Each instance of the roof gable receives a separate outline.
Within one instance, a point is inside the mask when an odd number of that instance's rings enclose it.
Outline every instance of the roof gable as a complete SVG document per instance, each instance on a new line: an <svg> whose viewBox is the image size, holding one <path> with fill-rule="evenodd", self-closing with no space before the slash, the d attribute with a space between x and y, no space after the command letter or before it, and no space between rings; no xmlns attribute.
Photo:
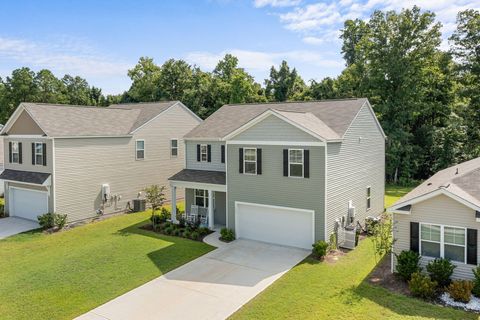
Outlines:
<svg viewBox="0 0 480 320"><path fill-rule="evenodd" d="M5 130L7 134L12 135L44 135L46 134L29 114L26 110L22 109L18 114L6 130Z"/></svg>

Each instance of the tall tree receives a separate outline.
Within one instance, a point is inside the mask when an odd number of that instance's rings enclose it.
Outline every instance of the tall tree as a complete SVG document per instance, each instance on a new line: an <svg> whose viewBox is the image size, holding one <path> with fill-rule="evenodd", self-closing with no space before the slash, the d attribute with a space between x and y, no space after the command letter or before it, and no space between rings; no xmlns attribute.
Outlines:
<svg viewBox="0 0 480 320"><path fill-rule="evenodd" d="M145 57L141 57L136 66L132 69L128 70L128 76L132 79L132 84L128 92L128 96L134 101L141 101L145 102L156 101L160 99L160 91L158 85L158 80L161 74L161 68L155 64L152 58Z"/></svg>
<svg viewBox="0 0 480 320"><path fill-rule="evenodd" d="M183 100L188 89L190 88L192 80L192 70L190 65L183 60L178 60L170 59L165 62L161 67L160 78L159 76L158 82L161 98L167 100Z"/></svg>
<svg viewBox="0 0 480 320"><path fill-rule="evenodd" d="M286 61L282 61L281 65L280 65L278 71L273 65L270 70L270 75L269 79L265 80L266 89L265 89L267 98L272 101L276 101L297 100L302 94L306 90L306 86L304 82L298 74L295 68L291 70Z"/></svg>
<svg viewBox="0 0 480 320"><path fill-rule="evenodd" d="M35 101L47 103L68 103L67 99L68 99L65 95L66 90L65 85L62 81L55 77L51 71L46 69L43 69L38 72L34 78L34 82L37 89L37 96L35 97Z"/></svg>
<svg viewBox="0 0 480 320"><path fill-rule="evenodd" d="M90 88L86 80L78 76L73 77L67 74L62 79L63 84L64 82L65 88L65 93L67 100L69 104L78 105L88 105L92 104L90 93Z"/></svg>

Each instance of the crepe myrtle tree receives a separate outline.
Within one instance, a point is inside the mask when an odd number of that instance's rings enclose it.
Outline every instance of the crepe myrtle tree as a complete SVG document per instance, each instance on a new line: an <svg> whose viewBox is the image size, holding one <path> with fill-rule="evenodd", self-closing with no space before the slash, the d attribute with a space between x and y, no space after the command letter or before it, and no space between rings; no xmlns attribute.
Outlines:
<svg viewBox="0 0 480 320"><path fill-rule="evenodd" d="M152 218L155 214L156 210L163 206L164 203L166 199L165 196L165 186L153 185L150 186L144 189L146 201L149 203L152 208Z"/></svg>

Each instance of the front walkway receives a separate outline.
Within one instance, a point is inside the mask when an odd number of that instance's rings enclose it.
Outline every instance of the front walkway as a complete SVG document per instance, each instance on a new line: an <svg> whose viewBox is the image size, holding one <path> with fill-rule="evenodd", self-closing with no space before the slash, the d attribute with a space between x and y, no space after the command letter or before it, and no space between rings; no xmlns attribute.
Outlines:
<svg viewBox="0 0 480 320"><path fill-rule="evenodd" d="M29 220L16 217L7 217L0 219L0 239L3 239L13 235L31 230L36 229L40 227L38 223L34 221Z"/></svg>
<svg viewBox="0 0 480 320"><path fill-rule="evenodd" d="M82 320L161 319L224 319L233 313L306 257L310 252L306 250L279 246L247 240L237 240L228 244L218 243L221 247L131 291L77 318ZM213 237L219 237L217 232L209 236L207 241L215 241Z"/></svg>

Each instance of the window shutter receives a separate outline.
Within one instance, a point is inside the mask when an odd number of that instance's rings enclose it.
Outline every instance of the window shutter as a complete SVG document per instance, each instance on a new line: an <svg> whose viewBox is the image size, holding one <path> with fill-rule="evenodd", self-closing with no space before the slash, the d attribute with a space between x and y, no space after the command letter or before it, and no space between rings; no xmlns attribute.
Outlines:
<svg viewBox="0 0 480 320"><path fill-rule="evenodd" d="M419 223L417 222L410 222L410 250L415 252L419 253Z"/></svg>
<svg viewBox="0 0 480 320"><path fill-rule="evenodd" d="M257 150L257 174L260 175L262 174L262 150L263 149L259 148Z"/></svg>
<svg viewBox="0 0 480 320"><path fill-rule="evenodd" d="M31 157L32 161L32 165L35 165L35 143L31 143L31 150L32 152Z"/></svg>
<svg viewBox="0 0 480 320"><path fill-rule="evenodd" d="M9 162L12 163L12 142L9 142Z"/></svg>
<svg viewBox="0 0 480 320"><path fill-rule="evenodd" d="M200 144L197 144L197 161L200 162Z"/></svg>
<svg viewBox="0 0 480 320"><path fill-rule="evenodd" d="M309 178L310 169L309 166L309 150L304 150L304 178Z"/></svg>
<svg viewBox="0 0 480 320"><path fill-rule="evenodd" d="M207 161L210 162L211 162L211 146L209 143L207 146Z"/></svg>
<svg viewBox="0 0 480 320"><path fill-rule="evenodd" d="M19 155L19 164L22 164L23 160L22 145L22 143L20 142L18 143Z"/></svg>
<svg viewBox="0 0 480 320"><path fill-rule="evenodd" d="M284 149L283 152L283 176L288 177L288 149Z"/></svg>
<svg viewBox="0 0 480 320"><path fill-rule="evenodd" d="M47 148L46 143L43 143L42 146L43 162L43 166L46 166L47 164Z"/></svg>
<svg viewBox="0 0 480 320"><path fill-rule="evenodd" d="M221 163L225 163L225 145L221 145Z"/></svg>
<svg viewBox="0 0 480 320"><path fill-rule="evenodd" d="M477 229L467 229L467 264L476 265L477 265Z"/></svg>
<svg viewBox="0 0 480 320"><path fill-rule="evenodd" d="M243 174L243 148L239 148L239 173Z"/></svg>

